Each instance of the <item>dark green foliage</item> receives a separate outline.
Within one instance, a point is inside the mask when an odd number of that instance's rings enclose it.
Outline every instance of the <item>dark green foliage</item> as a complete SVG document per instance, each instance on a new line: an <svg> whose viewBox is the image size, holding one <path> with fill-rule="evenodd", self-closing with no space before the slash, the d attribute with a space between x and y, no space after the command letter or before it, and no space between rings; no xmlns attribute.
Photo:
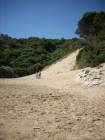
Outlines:
<svg viewBox="0 0 105 140"><path fill-rule="evenodd" d="M85 67L89 66L93 67L99 65L101 63L105 62L105 12L95 13L97 12L89 12L85 14L84 15L81 20L80 20L78 25L77 34L81 35L79 36L85 38L83 39L84 43L84 47L80 52L77 57L77 63L78 67L82 68Z"/></svg>
<svg viewBox="0 0 105 140"><path fill-rule="evenodd" d="M35 73L41 70L42 68L42 67L41 63L36 63L38 64L35 64L28 68L28 73L31 74Z"/></svg>
<svg viewBox="0 0 105 140"><path fill-rule="evenodd" d="M28 75L28 68L26 67L14 67L14 72L19 76L23 76Z"/></svg>
<svg viewBox="0 0 105 140"><path fill-rule="evenodd" d="M52 52L56 49L56 45L49 41L47 41L43 43L43 47L46 51L51 52Z"/></svg>
<svg viewBox="0 0 105 140"><path fill-rule="evenodd" d="M88 67L89 66L94 67L98 65L103 62L105 62L105 51L100 51L97 53L98 52L94 52L94 50L89 49L85 48L81 50L76 59L77 59L77 66L78 64L79 68Z"/></svg>
<svg viewBox="0 0 105 140"><path fill-rule="evenodd" d="M78 24L78 28L77 28L76 32L79 36L87 39L93 37L93 36L97 36L104 30L105 32L105 12L95 13L97 12L87 12L87 14L86 12L80 20Z"/></svg>
<svg viewBox="0 0 105 140"><path fill-rule="evenodd" d="M0 69L0 78L12 78L16 77L16 76L12 68L7 66L1 66Z"/></svg>
<svg viewBox="0 0 105 140"><path fill-rule="evenodd" d="M81 47L78 46L81 46L81 42L77 39L76 38L72 39L63 39L63 37L60 41L60 39L48 39L42 38L42 39L35 37L31 37L27 39L14 39L6 35L0 35L0 66L8 66L12 67L17 76L23 76L35 73L38 71L42 69L46 66L51 64L59 59L64 57L65 56L69 53Z"/></svg>

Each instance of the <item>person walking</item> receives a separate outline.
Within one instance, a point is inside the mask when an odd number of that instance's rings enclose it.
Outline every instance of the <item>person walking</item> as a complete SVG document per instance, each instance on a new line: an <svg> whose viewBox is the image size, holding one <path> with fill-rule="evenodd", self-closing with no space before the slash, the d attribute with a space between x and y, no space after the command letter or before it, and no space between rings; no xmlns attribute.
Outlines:
<svg viewBox="0 0 105 140"><path fill-rule="evenodd" d="M41 69L38 73L38 79L42 78L41 77Z"/></svg>
<svg viewBox="0 0 105 140"><path fill-rule="evenodd" d="M38 64L36 68L36 79L40 79L41 77L41 64Z"/></svg>

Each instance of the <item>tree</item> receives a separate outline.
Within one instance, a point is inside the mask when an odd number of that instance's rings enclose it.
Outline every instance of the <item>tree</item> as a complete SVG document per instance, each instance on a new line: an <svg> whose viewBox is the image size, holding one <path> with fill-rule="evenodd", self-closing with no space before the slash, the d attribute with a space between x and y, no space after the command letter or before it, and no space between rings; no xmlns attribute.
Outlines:
<svg viewBox="0 0 105 140"><path fill-rule="evenodd" d="M82 68L83 67L92 66L96 66L100 64L101 63L105 62L105 12L95 13L97 12L89 12L83 15L83 16L80 20L78 24L78 29L77 27L76 33L81 37L82 37L83 42L85 47L81 50L80 51L77 57L76 61L78 66Z"/></svg>
<svg viewBox="0 0 105 140"><path fill-rule="evenodd" d="M86 40L84 40L88 45L89 46L94 49L98 49L103 48L103 45L101 44L105 44L102 42L105 42L105 12L95 13L97 12L87 12L87 14L86 12L80 20L78 24L78 27L76 31L77 34L84 39Z"/></svg>
<svg viewBox="0 0 105 140"><path fill-rule="evenodd" d="M97 12L87 12L87 14L86 12L80 20L78 24L78 29L77 27L76 33L81 37L87 39L89 39L94 36L97 36L103 32L103 29L105 33L105 12L95 13Z"/></svg>

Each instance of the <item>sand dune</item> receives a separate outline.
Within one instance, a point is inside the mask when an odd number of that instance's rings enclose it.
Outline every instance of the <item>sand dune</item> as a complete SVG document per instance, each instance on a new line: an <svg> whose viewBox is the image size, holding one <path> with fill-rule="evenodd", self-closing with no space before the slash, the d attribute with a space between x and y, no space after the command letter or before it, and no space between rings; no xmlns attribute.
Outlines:
<svg viewBox="0 0 105 140"><path fill-rule="evenodd" d="M54 64L46 69L42 71L42 75L41 79L36 79L35 74L19 78L9 79L0 79L0 140L104 140L105 138L105 78L105 64L101 67L92 69L92 68L87 68L80 70L73 70L75 65L75 61L78 50L62 60ZM96 79L97 75L101 75L97 79L102 82L94 84ZM97 70L96 75L92 75L90 75L91 71L94 71ZM89 69L89 73L86 75L83 74ZM91 76L95 76L92 79Z"/></svg>

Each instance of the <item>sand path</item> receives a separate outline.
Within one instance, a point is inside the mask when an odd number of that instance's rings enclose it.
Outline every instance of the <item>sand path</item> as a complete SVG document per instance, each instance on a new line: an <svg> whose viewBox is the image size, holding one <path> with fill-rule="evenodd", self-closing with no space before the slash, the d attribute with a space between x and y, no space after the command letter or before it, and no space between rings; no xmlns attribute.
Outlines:
<svg viewBox="0 0 105 140"><path fill-rule="evenodd" d="M42 73L42 79L36 79L34 73L33 75L20 78L12 79L0 79L0 140L105 140L105 86L100 86L88 87L83 85L76 80L76 76L81 70L73 70L75 63L76 56L79 51L73 53L67 57L46 69Z"/></svg>

